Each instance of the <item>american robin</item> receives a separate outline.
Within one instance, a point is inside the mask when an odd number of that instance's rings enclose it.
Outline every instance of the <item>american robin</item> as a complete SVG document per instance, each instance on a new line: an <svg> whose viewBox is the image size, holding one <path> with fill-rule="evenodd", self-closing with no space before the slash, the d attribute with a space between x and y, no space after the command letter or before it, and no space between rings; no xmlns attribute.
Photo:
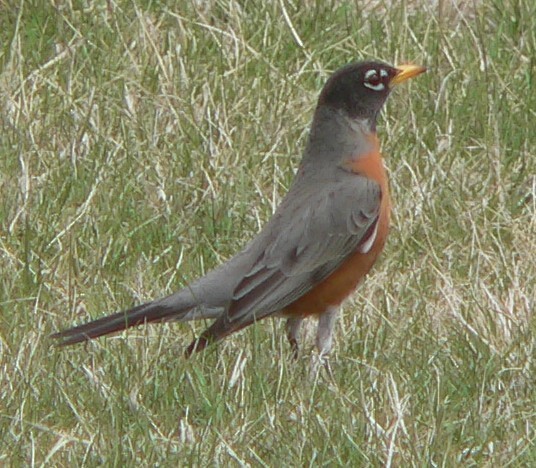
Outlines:
<svg viewBox="0 0 536 468"><path fill-rule="evenodd" d="M387 178L376 133L376 121L382 107L394 86L424 72L426 68L414 65L390 66L381 62L369 61L347 65L335 72L329 79L321 92L315 112L307 145L293 184L273 216L259 233L242 251L203 277L172 295L56 333L52 337L62 339L59 345L69 345L150 322L216 319L186 350L188 356L261 319L277 316L285 317L287 335L293 351L297 352L300 326L304 318L315 315L318 319L316 345L321 356L331 350L334 324L343 300L349 296L372 267L383 249L389 229L390 202Z"/></svg>

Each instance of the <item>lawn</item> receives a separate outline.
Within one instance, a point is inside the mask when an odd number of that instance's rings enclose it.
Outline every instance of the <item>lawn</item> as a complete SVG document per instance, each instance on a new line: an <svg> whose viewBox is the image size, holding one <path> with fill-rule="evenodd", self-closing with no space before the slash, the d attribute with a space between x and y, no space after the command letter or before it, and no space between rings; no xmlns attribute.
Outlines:
<svg viewBox="0 0 536 468"><path fill-rule="evenodd" d="M448 1L266 1L206 0L33 2L1 2L0 12L0 465L11 466L325 466L536 466L536 4L532 0ZM331 371L310 372L313 341L309 335L298 361L292 361L281 321L263 321L188 361L182 350L206 323L149 326L67 349L55 349L47 335L62 328L171 293L236 253L266 222L289 187L302 152L319 90L331 72L350 61L373 58L395 63L409 61L428 66L429 72L394 91L378 125L394 202L392 232L380 262L345 307L330 360Z"/></svg>

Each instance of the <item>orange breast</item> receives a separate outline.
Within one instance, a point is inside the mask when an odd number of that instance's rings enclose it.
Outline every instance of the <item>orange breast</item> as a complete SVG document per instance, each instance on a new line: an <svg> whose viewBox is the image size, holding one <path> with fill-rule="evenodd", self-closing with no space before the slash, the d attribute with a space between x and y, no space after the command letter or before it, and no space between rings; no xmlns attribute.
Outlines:
<svg viewBox="0 0 536 468"><path fill-rule="evenodd" d="M363 278L371 269L384 247L389 228L390 214L391 205L388 188L388 181L379 149L379 145L375 136L371 137L375 150L356 159L349 159L346 167L351 171L374 180L379 183L382 190L382 198L378 223L378 229L376 238L371 248L367 253L358 252L352 253L341 266L322 282L306 294L283 310L283 315L293 315L304 316L321 314L330 306L338 305L352 293Z"/></svg>

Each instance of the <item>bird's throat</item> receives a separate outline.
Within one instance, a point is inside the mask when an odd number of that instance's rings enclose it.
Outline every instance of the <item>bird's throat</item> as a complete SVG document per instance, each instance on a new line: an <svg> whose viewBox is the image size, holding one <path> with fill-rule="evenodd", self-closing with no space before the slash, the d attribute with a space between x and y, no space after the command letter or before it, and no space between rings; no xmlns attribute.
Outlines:
<svg viewBox="0 0 536 468"><path fill-rule="evenodd" d="M367 142L367 151L353 155L343 161L340 166L344 170L367 177L383 185L385 178L385 170L381 155L380 146L376 133L368 133L364 135Z"/></svg>

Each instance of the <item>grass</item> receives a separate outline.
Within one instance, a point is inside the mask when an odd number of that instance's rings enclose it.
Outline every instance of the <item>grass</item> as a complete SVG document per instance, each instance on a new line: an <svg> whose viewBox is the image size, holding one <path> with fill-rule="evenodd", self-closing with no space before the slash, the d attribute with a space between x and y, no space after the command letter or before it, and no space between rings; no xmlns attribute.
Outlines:
<svg viewBox="0 0 536 468"><path fill-rule="evenodd" d="M205 2L21 2L2 5L0 36L0 182L2 201L0 208L0 464L73 466L234 465L536 466L535 318L536 118L536 9L530 0L478 2L349 2L310 0L303 2L245 2L214 0ZM331 358L332 374L309 375L310 341L298 362L292 363L280 321L262 322L193 360L182 359L182 349L204 324L155 326L68 349L52 348L48 333L173 291L235 253L268 219L288 187L299 160L318 93L330 72L352 60L377 57L392 63L407 60L428 65L431 71L393 94L379 126L394 199L394 223L383 259L345 308Z"/></svg>

